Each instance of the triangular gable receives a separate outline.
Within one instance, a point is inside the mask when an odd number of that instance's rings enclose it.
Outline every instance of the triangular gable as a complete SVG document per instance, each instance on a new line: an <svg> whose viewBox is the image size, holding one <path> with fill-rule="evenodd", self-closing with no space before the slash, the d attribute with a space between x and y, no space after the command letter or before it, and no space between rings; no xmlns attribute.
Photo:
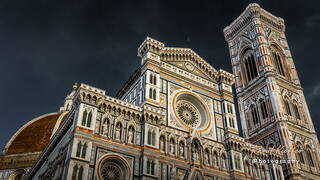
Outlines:
<svg viewBox="0 0 320 180"><path fill-rule="evenodd" d="M164 47L161 52L161 60L168 63L178 67L187 71L195 74L204 78L214 80L214 79L217 75L217 71L208 63L198 55L192 50L188 48L182 48Z"/></svg>

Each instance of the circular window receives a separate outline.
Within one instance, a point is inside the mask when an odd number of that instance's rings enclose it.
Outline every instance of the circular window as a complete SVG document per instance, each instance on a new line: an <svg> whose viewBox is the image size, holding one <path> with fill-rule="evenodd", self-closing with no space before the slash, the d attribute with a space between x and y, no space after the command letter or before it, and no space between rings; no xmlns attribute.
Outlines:
<svg viewBox="0 0 320 180"><path fill-rule="evenodd" d="M189 126L194 127L195 127L198 125L199 121L199 112L197 108L189 102L187 101L182 100L178 102L176 107L176 111L179 117L183 122Z"/></svg>
<svg viewBox="0 0 320 180"><path fill-rule="evenodd" d="M207 108L202 101L201 98L191 92L187 91L181 91L176 93L176 94L173 98L173 106L174 112L177 118L181 125L187 128L191 128L195 129L200 130L206 129L210 124L208 111Z"/></svg>
<svg viewBox="0 0 320 180"><path fill-rule="evenodd" d="M108 155L100 161L98 171L99 179L102 180L125 180L129 179L130 168L129 167L125 160L121 157L117 155L111 154L113 155Z"/></svg>
<svg viewBox="0 0 320 180"><path fill-rule="evenodd" d="M121 174L123 173L120 168L121 167L119 167L115 164L111 162L112 163L107 163L103 164L102 168L101 169L101 175L104 180L120 180L123 175Z"/></svg>

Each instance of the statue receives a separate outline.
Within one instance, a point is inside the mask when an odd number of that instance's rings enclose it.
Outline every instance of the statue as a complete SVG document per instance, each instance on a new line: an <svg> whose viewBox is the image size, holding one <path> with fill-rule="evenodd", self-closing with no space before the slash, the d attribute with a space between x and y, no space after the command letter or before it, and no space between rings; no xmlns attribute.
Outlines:
<svg viewBox="0 0 320 180"><path fill-rule="evenodd" d="M169 150L170 148L170 153L173 154L174 154L174 141L170 141L170 146Z"/></svg>
<svg viewBox="0 0 320 180"><path fill-rule="evenodd" d="M128 143L133 143L133 128L131 128L133 127L129 128L128 137Z"/></svg>
<svg viewBox="0 0 320 180"><path fill-rule="evenodd" d="M179 148L179 152L180 156L184 156L184 149L183 144L180 144Z"/></svg>
<svg viewBox="0 0 320 180"><path fill-rule="evenodd" d="M119 123L116 127L116 132L115 137L116 135L115 139L117 140L120 140L121 138L121 126Z"/></svg>
<svg viewBox="0 0 320 180"><path fill-rule="evenodd" d="M160 150L165 151L165 141L163 136L161 136L160 141Z"/></svg>
<svg viewBox="0 0 320 180"><path fill-rule="evenodd" d="M105 136L108 136L109 132L110 123L108 120L104 125L104 130L103 131Z"/></svg>

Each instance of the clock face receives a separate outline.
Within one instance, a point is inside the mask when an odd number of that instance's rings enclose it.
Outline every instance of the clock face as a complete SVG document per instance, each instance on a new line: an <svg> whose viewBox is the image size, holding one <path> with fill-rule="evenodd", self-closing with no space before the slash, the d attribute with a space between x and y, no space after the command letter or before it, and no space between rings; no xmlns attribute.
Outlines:
<svg viewBox="0 0 320 180"><path fill-rule="evenodd" d="M173 107L174 113L180 125L181 125L187 129L194 129L201 130L205 129L210 125L210 121L208 121L209 117L208 108L205 106L200 97L193 93L188 91L183 91L176 93L176 94L173 99Z"/></svg>

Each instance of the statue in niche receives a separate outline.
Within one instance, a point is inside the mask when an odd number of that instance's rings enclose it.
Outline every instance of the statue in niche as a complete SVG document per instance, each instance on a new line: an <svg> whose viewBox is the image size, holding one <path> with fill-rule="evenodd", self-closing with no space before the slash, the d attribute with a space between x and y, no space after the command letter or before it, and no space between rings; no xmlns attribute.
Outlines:
<svg viewBox="0 0 320 180"><path fill-rule="evenodd" d="M193 146L192 151L192 157L194 161L200 160L199 159L199 154L198 149Z"/></svg>
<svg viewBox="0 0 320 180"><path fill-rule="evenodd" d="M109 133L110 126L110 122L109 119L106 119L104 125L103 133L104 132L103 134L108 137Z"/></svg>
<svg viewBox="0 0 320 180"><path fill-rule="evenodd" d="M119 122L116 127L115 139L117 140L121 140L121 125Z"/></svg>
<svg viewBox="0 0 320 180"><path fill-rule="evenodd" d="M176 153L174 151L174 140L172 139L171 138L170 143L169 150L171 154L172 154Z"/></svg>
<svg viewBox="0 0 320 180"><path fill-rule="evenodd" d="M184 155L184 146L182 142L181 142L179 146L179 153L182 158Z"/></svg>
<svg viewBox="0 0 320 180"><path fill-rule="evenodd" d="M191 149L192 153L192 157L193 161L199 161L200 159L200 142L197 140L193 140Z"/></svg>
<svg viewBox="0 0 320 180"><path fill-rule="evenodd" d="M160 138L160 150L165 151L165 139L162 135Z"/></svg>
<svg viewBox="0 0 320 180"><path fill-rule="evenodd" d="M134 129L132 126L129 128L128 135L128 143L134 143L134 136L133 138L134 134Z"/></svg>

